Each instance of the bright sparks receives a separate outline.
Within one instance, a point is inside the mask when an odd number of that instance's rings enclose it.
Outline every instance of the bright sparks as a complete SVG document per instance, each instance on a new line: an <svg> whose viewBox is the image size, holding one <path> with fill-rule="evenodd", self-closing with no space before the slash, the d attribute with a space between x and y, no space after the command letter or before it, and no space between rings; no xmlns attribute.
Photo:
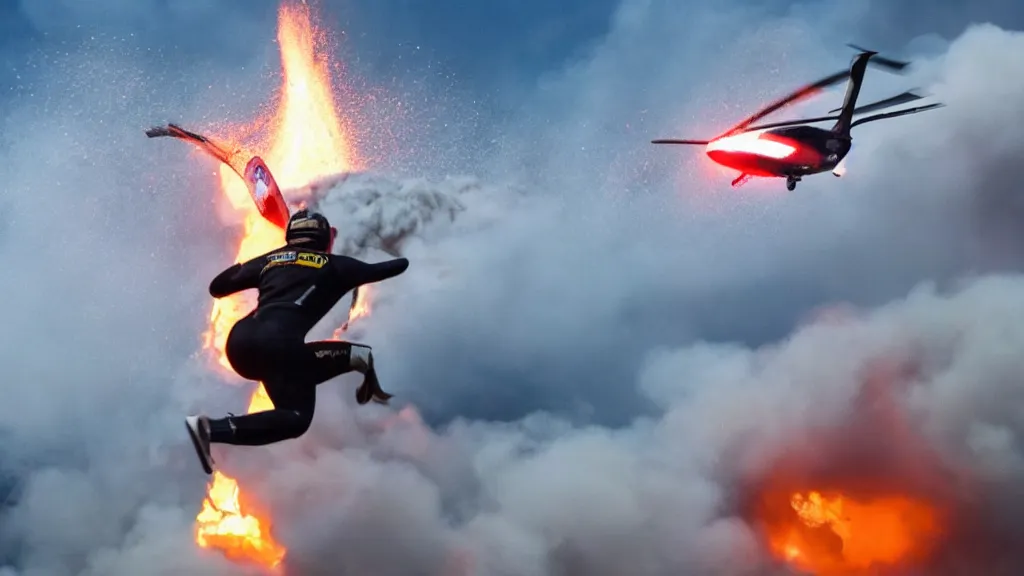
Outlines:
<svg viewBox="0 0 1024 576"><path fill-rule="evenodd" d="M766 522L770 546L775 554L800 570L819 576L841 576L869 574L871 570L917 560L928 551L940 527L938 512L926 502L903 496L894 496L857 500L841 494L827 494L811 491L791 494L787 514L777 514Z"/></svg>
<svg viewBox="0 0 1024 576"><path fill-rule="evenodd" d="M270 132L264 143L263 157L283 191L299 187L319 178L357 169L345 129L334 99L324 35L313 26L309 7L304 4L282 5L279 11L278 40L284 77L278 108L270 124ZM196 541L199 545L218 549L234 560L247 561L270 567L279 565L287 551L271 538L269 518L260 519L239 505L239 485L234 479L217 472L197 521ZM281 246L284 232L261 217L250 197L245 184L228 166L220 165L219 184L232 207L244 216L243 233L239 242L236 262L242 262ZM228 332L254 305L254 294L245 293L215 301L210 317L209 329L204 335L204 348L213 353L220 366L232 373L224 351ZM249 413L270 409L273 405L261 384L253 395L248 408ZM368 314L368 304L361 302L368 296L364 287L357 303L361 315Z"/></svg>

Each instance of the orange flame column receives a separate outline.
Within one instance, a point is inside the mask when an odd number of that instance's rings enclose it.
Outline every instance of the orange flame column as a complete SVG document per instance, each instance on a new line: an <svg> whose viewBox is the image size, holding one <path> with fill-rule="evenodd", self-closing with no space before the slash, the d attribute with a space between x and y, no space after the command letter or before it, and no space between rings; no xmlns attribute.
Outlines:
<svg viewBox="0 0 1024 576"><path fill-rule="evenodd" d="M309 6L284 3L279 10L277 39L280 47L283 77L277 109L270 123L270 133L261 144L268 152L263 155L282 190L299 187L320 178L357 169L346 128L334 100L324 34L313 25ZM233 560L251 562L270 568L279 566L287 551L271 537L271 519L254 516L241 505L239 482L218 471L210 485L202 510L197 516L196 541L200 546L219 550ZM283 232L261 217L251 200L245 184L229 167L221 165L219 174L220 186L232 207L244 215L244 226L235 261L242 262L278 247L283 243ZM215 301L210 316L210 325L203 338L204 348L213 354L220 367L233 375L224 352L230 328L253 307L254 294L238 294ZM248 408L249 414L274 407L261 384L253 395ZM367 314L364 289L352 317Z"/></svg>

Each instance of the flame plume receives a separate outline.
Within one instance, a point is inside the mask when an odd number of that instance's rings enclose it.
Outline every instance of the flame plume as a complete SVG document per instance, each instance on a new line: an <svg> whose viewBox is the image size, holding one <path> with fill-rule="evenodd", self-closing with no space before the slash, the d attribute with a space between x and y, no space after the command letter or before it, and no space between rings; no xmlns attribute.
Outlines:
<svg viewBox="0 0 1024 576"><path fill-rule="evenodd" d="M754 484L750 513L762 536L767 549L775 558L807 576L878 576L933 573L926 568L936 561L953 526L953 505L961 492L970 492L968 479L957 472L919 435L899 398L904 386L917 378L916 365L885 359L871 364L847 420L835 422L832 429L817 429L811 434L793 436L794 443L777 454Z"/></svg>
<svg viewBox="0 0 1024 576"><path fill-rule="evenodd" d="M840 492L793 492L788 499L788 512L779 504L766 523L770 548L775 555L805 573L817 576L866 576L885 566L896 566L909 561L918 560L929 551L929 546L940 532L941 518L938 510L929 502L902 494L889 494L866 498L854 498ZM786 499L777 492L772 496L778 504Z"/></svg>
<svg viewBox="0 0 1024 576"><path fill-rule="evenodd" d="M312 23L309 7L303 4L282 4L279 10L277 39L280 47L283 78L277 110L269 124L269 135L261 147L267 151L262 154L282 190L299 187L319 178L358 169L346 127L337 108L330 79L330 61L324 50L325 37ZM271 537L271 520L246 510L237 480L218 472L214 478L197 519L196 542L203 547L218 549L233 560L252 562L268 568L279 567L287 551ZM219 186L233 208L245 215L243 233L239 242L236 262L242 262L280 246L283 242L283 232L261 217L251 200L244 182L228 166L220 165ZM245 293L215 301L211 311L209 328L204 335L204 348L215 356L219 366L233 374L225 354L225 344L230 328L254 306L254 295ZM273 405L261 384L254 393L247 408L249 413L270 409ZM351 320L369 313L365 288L352 308Z"/></svg>
<svg viewBox="0 0 1024 576"><path fill-rule="evenodd" d="M286 550L268 534L269 524L264 526L258 518L252 515L243 514L239 499L239 487L237 481L216 471L213 482L204 501L202 510L197 517L197 525L196 542L203 547L212 547L220 550L230 559L240 561L251 561L270 568L276 568L284 558Z"/></svg>

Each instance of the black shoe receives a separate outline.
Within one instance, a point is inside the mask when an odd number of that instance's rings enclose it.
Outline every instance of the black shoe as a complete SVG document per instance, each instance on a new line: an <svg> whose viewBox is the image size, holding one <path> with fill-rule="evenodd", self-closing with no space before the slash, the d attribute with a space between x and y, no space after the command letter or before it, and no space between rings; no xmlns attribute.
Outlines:
<svg viewBox="0 0 1024 576"><path fill-rule="evenodd" d="M210 429L209 420L206 416L198 415L186 417L185 423L196 452L204 471L208 474L213 474L214 463L210 451Z"/></svg>
<svg viewBox="0 0 1024 576"><path fill-rule="evenodd" d="M380 386L374 367L371 366L364 376L364 380L362 384L356 391L356 399L358 404L365 405L371 401L385 406L389 404L389 400L394 396L383 391Z"/></svg>

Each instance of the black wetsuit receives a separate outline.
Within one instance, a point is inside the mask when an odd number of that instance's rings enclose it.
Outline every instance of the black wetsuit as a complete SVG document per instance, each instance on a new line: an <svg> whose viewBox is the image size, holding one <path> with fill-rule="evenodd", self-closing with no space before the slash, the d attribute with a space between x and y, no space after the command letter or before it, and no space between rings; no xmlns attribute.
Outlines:
<svg viewBox="0 0 1024 576"><path fill-rule="evenodd" d="M226 356L237 373L245 378L262 382L274 406L273 410L211 421L211 442L242 445L263 445L300 436L309 428L313 417L317 385L352 370L350 359L352 344L339 341L304 342L306 335L345 294L359 286L388 279L403 273L410 263L404 258L370 264L348 257L286 245L247 262L234 265L220 273L210 284L209 291L214 298L222 298L246 289L258 288L258 306L233 327L226 341Z"/></svg>

